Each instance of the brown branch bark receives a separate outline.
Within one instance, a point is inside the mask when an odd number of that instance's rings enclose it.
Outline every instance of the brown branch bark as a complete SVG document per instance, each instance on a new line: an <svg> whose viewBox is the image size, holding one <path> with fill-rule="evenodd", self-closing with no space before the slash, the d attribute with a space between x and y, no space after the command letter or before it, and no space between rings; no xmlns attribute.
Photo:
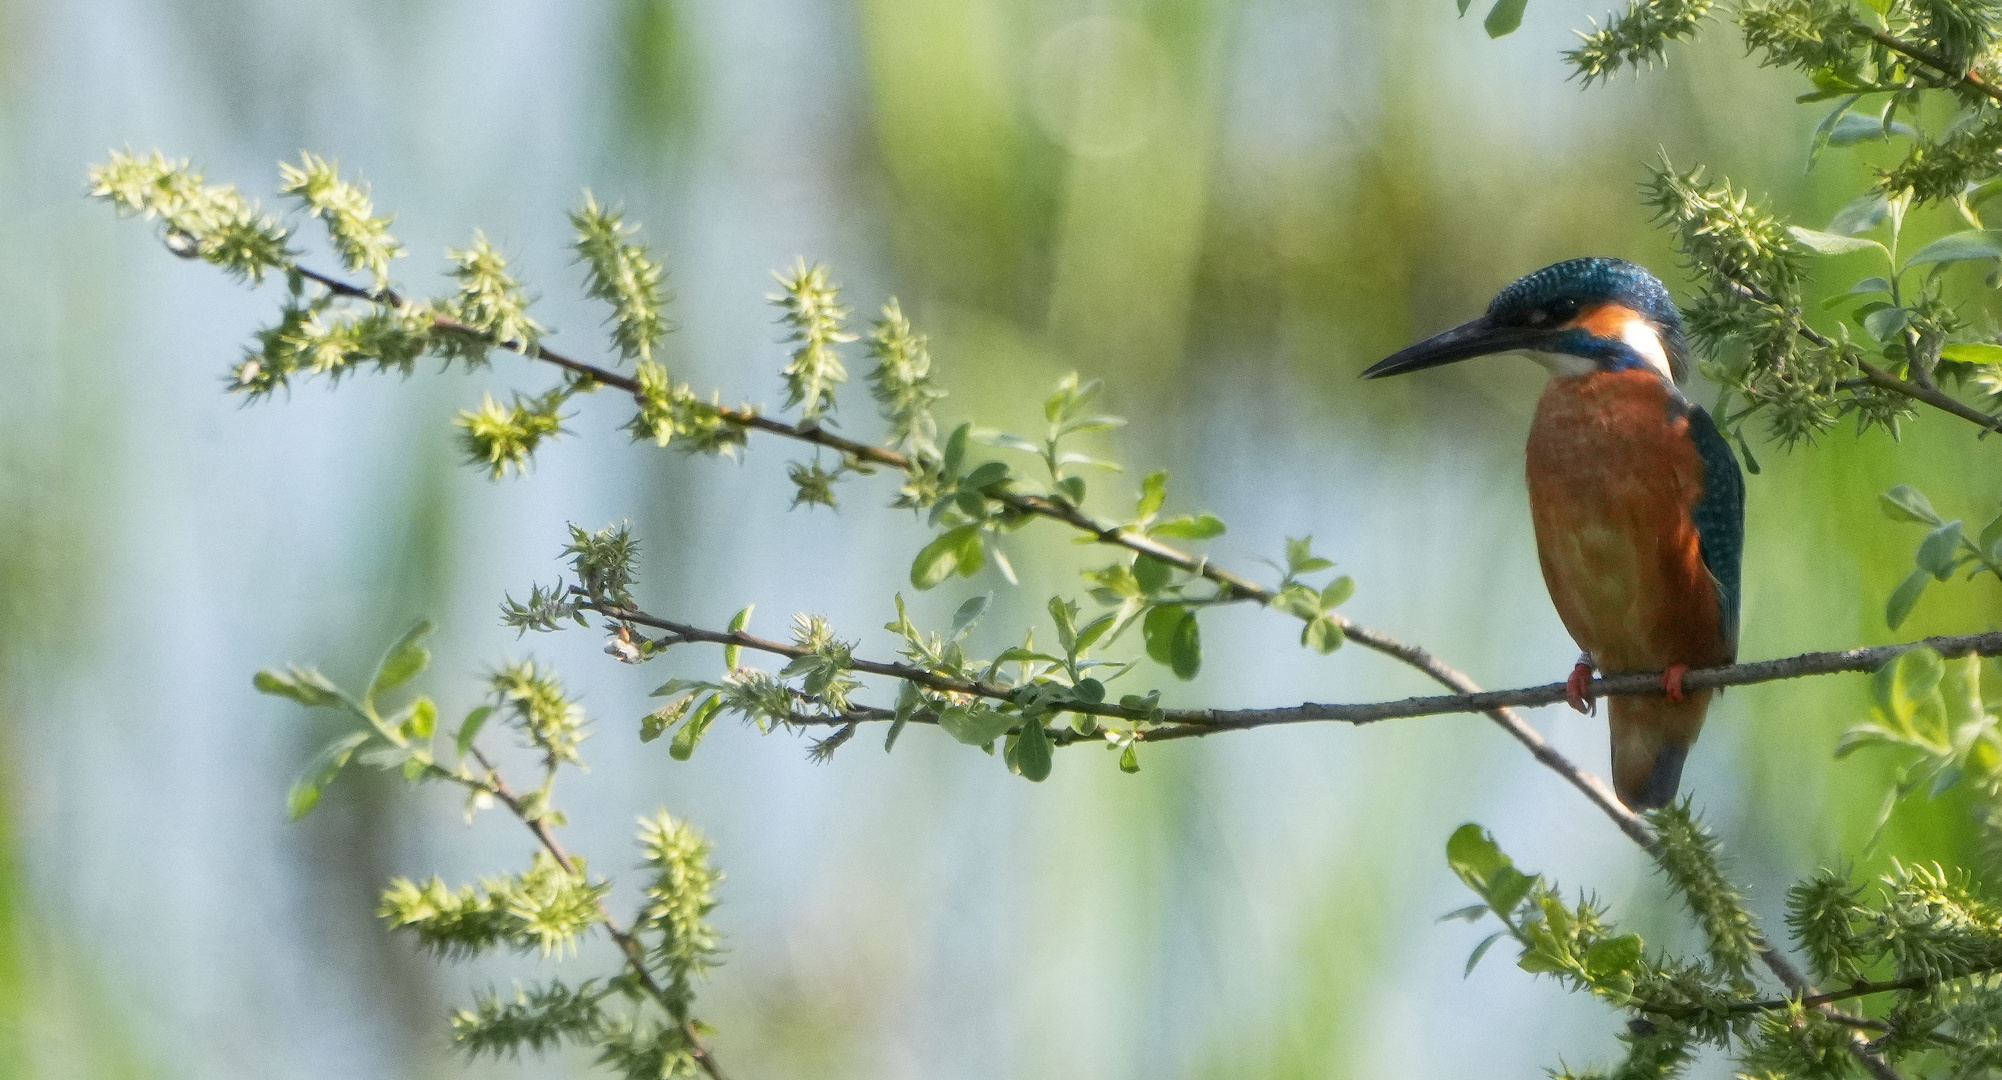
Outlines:
<svg viewBox="0 0 2002 1080"><path fill-rule="evenodd" d="M1516 689L1413 697L1374 703L1338 704L1311 703L1271 709L1166 709L1154 714L1109 703L1073 703L1065 711L1136 721L1159 720L1163 726L1148 732L1147 741L1306 722L1370 723L1385 720L1459 713L1484 713L1496 708L1545 706L1566 700L1566 683L1557 682ZM1890 645L1821 652L1688 671L1682 682L1686 690L1740 686L1833 673L1874 671L1909 650L1928 647L1946 657L2002 655L2002 630L1976 634L1934 637ZM711 630L629 608L586 602L579 606L619 621L668 631L658 644L705 643L736 646L792 659L810 654L810 650L743 632ZM910 682L938 692L969 695L1000 701L1010 701L1018 688L939 674L913 664L854 659L851 669ZM1664 695L1662 672L1605 675L1589 683L1590 697ZM825 718L822 722L847 722L845 718Z"/></svg>
<svg viewBox="0 0 2002 1080"><path fill-rule="evenodd" d="M1859 356L1856 362L1863 375L1860 379L1845 382L1865 383L1897 393L1971 422L1989 432L2002 432L2002 417L1984 412L1945 393L1928 379L1923 383L1900 379ZM1733 280L1730 285L1744 296L1785 312L1793 319L1798 335L1822 347L1834 347L1834 342L1810 326L1795 312L1787 308L1764 290Z"/></svg>
<svg viewBox="0 0 2002 1080"><path fill-rule="evenodd" d="M1989 82L1973 70L1957 71L1943 59L1918 46L1903 40L1878 27L1873 27L1859 22L1855 28L1867 37L1890 50L1926 65L1948 80L1961 83L1997 101L2002 103L2002 89Z"/></svg>

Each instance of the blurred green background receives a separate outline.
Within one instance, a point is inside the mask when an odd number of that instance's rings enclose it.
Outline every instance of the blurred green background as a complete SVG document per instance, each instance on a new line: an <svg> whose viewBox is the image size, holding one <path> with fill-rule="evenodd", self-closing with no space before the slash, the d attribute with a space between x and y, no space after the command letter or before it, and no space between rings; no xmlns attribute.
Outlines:
<svg viewBox="0 0 2002 1080"><path fill-rule="evenodd" d="M1706 162L1815 226L1867 181L1870 150L1802 168L1816 109L1791 105L1792 76L1754 69L1725 28L1651 73L1582 93L1557 58L1599 4L1537 0L1519 34L1492 42L1446 0L1057 3L1017 0L91 3L0 1L0 595L0 1076L249 1078L585 1075L588 1061L463 1062L448 1053L448 1010L534 965L440 966L374 924L374 894L392 873L467 877L526 864L527 838L492 816L464 826L454 800L351 773L303 825L284 824L283 790L325 730L248 685L255 668L300 659L351 683L419 615L446 627L423 689L463 712L488 664L531 651L558 664L598 720L590 777L567 784L575 847L619 871L634 815L661 803L705 827L729 876L717 918L733 950L703 999L734 1077L1516 1077L1612 1055L1619 1017L1493 957L1461 978L1482 927L1433 920L1467 901L1441 854L1454 825L1480 820L1523 865L1596 892L1656 943L1693 938L1636 849L1482 718L1265 731L1153 749L1134 778L1091 749L1067 752L1041 787L926 730L884 755L873 732L816 767L795 738L719 729L688 764L636 739L649 688L715 660L682 655L637 671L610 662L588 632L517 642L494 618L501 592L552 579L566 527L632 519L646 543L645 605L714 624L750 601L774 635L794 610L820 611L875 653L922 528L887 510L888 480L852 482L840 512L786 512L788 447L755 441L741 466L628 447L617 401L589 399L529 477L496 483L458 465L449 419L486 389L541 388L547 376L506 360L478 377L367 378L242 410L218 379L276 299L237 288L83 198L83 169L113 148L164 149L268 199L277 161L310 147L366 178L413 253L397 270L418 292L443 288L441 252L481 226L511 254L566 349L602 354L562 216L586 185L644 223L678 294L667 357L682 378L771 406L779 401L768 270L802 255L832 263L859 318L894 293L926 333L951 393L941 416L1027 428L1046 387L1073 368L1106 378L1124 460L1175 471L1171 509L1214 509L1232 524L1214 554L1240 569L1306 532L1359 581L1354 617L1429 646L1492 687L1555 680L1576 654L1542 594L1520 479L1520 447L1542 374L1505 359L1377 385L1353 376L1387 350L1474 313L1502 283L1553 260L1588 253L1634 257L1679 280L1634 193L1644 159ZM2001 489L1994 449L1956 420L1924 416L1897 442L1840 431L1797 453L1754 447L1743 655L1752 658L1886 641L1881 608L1919 536L1877 514L1878 491L1916 481L1948 515L1987 518ZM1827 678L1726 694L1685 779L1772 922L1789 877L1856 850L1875 815L1885 763L1830 760L1837 735L1867 707L1863 679ZM1314 657L1283 618L1229 609L1205 618L1206 670L1170 703L1276 704L1418 693L1418 676L1358 649ZM934 621L971 593L997 591L990 648L1084 564L1068 537L1037 527L1012 541L1024 585L961 581L917 601ZM1975 838L1952 798L1901 811L1876 858L1960 856ZM1995 625L1996 588L1934 588L1904 630L1924 634ZM1602 723L1550 708L1533 717L1580 762L1604 770ZM872 432L861 385L849 385L849 431Z"/></svg>

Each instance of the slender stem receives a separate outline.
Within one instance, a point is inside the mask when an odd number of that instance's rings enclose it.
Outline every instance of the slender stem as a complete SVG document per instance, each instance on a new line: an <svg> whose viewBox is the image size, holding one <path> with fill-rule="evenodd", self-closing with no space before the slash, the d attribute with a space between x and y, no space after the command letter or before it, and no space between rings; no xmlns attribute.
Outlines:
<svg viewBox="0 0 2002 1080"><path fill-rule="evenodd" d="M1926 65L1948 79L1962 84L1997 101L2002 103L2002 88L1989 82L1973 70L1957 71L1944 59L1916 45L1899 38L1882 29L1859 22L1855 28L1872 40L1897 53Z"/></svg>
<svg viewBox="0 0 2002 1080"><path fill-rule="evenodd" d="M1414 697L1374 703L1338 704L1310 703L1271 709L1131 709L1112 703L1071 702L1063 711L1163 724L1145 735L1148 742L1286 724L1330 721L1363 724L1386 720L1458 713L1482 713L1494 708L1544 706L1566 700L1566 683L1551 683L1517 689ZM1687 671L1682 682L1685 691L1739 686L1832 673L1874 671L1905 652L1926 647L1946 657L2002 655L2002 630L1969 635L1940 636L1891 645L1822 652ZM811 654L812 650L739 631L716 631L610 604L588 601L578 605L617 621L668 631L658 644L705 643L735 646L792 659ZM910 682L934 691L1010 701L1021 688L944 674L911 664L854 658L850 669ZM1664 695L1663 672L1606 675L1589 682L1588 697ZM845 715L819 721L845 723L855 718Z"/></svg>
<svg viewBox="0 0 2002 1080"><path fill-rule="evenodd" d="M2002 432L2002 416L1988 414L1943 392L1927 378L1925 384L1901 379L1858 356L1856 362L1863 375L1862 379L1851 382L1863 382L1900 394L1971 422L1987 431ZM1774 297L1755 286L1732 280L1729 285L1744 296L1782 311L1792 317L1798 335L1821 347L1834 348L1834 342L1805 323L1798 314L1785 307ZM1912 368L1916 372L1920 366L1914 361Z"/></svg>
<svg viewBox="0 0 2002 1080"><path fill-rule="evenodd" d="M485 753L476 745L469 748L470 754L486 773L486 783L473 785L489 792L523 823L562 868L573 876L578 873L575 863L543 818L531 816L523 799L513 791ZM668 996L645 964L644 949L633 932L625 931L602 900L597 904L605 931L619 948L643 989L673 1018ZM692 1049L691 1056L712 1080L728 1080L692 1021L683 1021L680 1026Z"/></svg>
<svg viewBox="0 0 2002 1080"><path fill-rule="evenodd" d="M1789 1007L1796 1003L1812 1007L1849 999L1882 993L1925 988L1932 984L1922 977L1912 977L1904 979L1880 982L1860 980L1845 989L1798 997L1791 997L1734 1003L1729 1010L1738 1013L1765 1011Z"/></svg>

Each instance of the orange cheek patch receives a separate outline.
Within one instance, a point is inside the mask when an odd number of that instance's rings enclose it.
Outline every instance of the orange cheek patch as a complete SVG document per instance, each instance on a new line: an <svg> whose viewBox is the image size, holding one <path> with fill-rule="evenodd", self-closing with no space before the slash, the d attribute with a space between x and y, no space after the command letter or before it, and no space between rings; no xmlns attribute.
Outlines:
<svg viewBox="0 0 2002 1080"><path fill-rule="evenodd" d="M1622 339L1628 326L1643 318L1639 312L1619 303L1605 303L1588 309L1580 314L1570 325L1584 328L1595 336L1603 338Z"/></svg>

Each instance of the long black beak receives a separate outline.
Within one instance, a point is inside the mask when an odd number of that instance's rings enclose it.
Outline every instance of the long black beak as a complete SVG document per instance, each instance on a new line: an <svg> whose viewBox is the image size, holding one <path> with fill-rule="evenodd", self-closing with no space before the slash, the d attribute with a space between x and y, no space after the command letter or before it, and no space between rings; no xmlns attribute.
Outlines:
<svg viewBox="0 0 2002 1080"><path fill-rule="evenodd" d="M1522 350L1533 350L1550 338L1551 330L1498 325L1484 315L1405 348L1380 361L1360 374L1365 378L1378 378L1447 364L1479 356Z"/></svg>

